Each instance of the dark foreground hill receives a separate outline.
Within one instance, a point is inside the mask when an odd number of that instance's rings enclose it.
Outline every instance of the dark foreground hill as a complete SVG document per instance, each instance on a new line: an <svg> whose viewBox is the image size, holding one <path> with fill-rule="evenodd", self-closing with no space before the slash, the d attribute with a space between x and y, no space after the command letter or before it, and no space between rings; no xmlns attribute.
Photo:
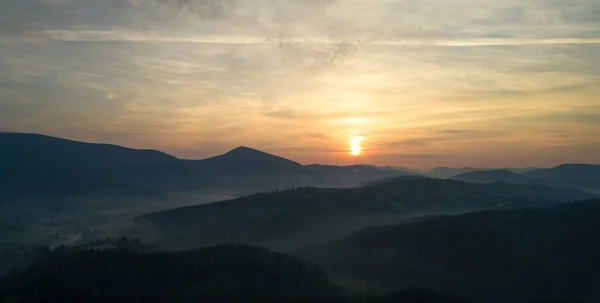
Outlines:
<svg viewBox="0 0 600 303"><path fill-rule="evenodd" d="M333 272L379 285L387 289L418 288L423 286L444 291L450 291L462 297L483 302L533 302L546 299L579 300L590 302L600 302L600 243L596 240L600 232L600 200L592 200L539 209L476 212L452 217L441 217L408 224L372 228L359 232L340 241L303 251L299 254Z"/></svg>
<svg viewBox="0 0 600 303"><path fill-rule="evenodd" d="M331 297L339 295L338 290L332 286L323 270L293 257L254 247L227 245L186 252L136 253L118 249L108 250L92 250L61 253L53 253L41 259L25 273L9 276L0 282L0 297L2 301L22 299L28 302L39 301L70 302L77 300L83 302L93 298L144 300L168 302L173 299L231 298L242 297L260 299L283 297L303 298Z"/></svg>
<svg viewBox="0 0 600 303"><path fill-rule="evenodd" d="M256 247L225 245L191 251L181 252L136 252L129 249L77 250L65 249L45 252L30 268L22 273L10 275L0 280L0 301L5 302L236 302L311 302L436 303L466 303L459 299L433 291L411 290L375 296L362 294L351 289L343 289L331 282L325 271L318 267L291 256Z"/></svg>
<svg viewBox="0 0 600 303"><path fill-rule="evenodd" d="M555 188L536 185L523 185L499 183L491 184L478 184L452 180L410 178L389 179L369 186L347 189L303 188L249 196L227 201L181 208L147 215L139 219L139 223L150 223L158 229L163 237L158 243L164 247L178 249L228 243L255 244L288 251L303 246L327 242L369 226L396 223L408 218L433 214L454 214L487 209L533 208L594 197L588 193L576 190Z"/></svg>

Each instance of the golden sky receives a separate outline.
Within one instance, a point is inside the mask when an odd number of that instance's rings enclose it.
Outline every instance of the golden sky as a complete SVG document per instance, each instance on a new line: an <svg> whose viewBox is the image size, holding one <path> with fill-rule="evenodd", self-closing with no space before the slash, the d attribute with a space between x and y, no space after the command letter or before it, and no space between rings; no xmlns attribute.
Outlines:
<svg viewBox="0 0 600 303"><path fill-rule="evenodd" d="M305 163L339 164L367 163L425 168L439 166L550 166L567 162L600 163L600 17L600 0L545 1L433 0L145 0L3 0L0 9L0 130L41 133L79 140L157 149L184 158L205 158L243 144ZM361 136L363 152L357 157L348 154L352 137Z"/></svg>

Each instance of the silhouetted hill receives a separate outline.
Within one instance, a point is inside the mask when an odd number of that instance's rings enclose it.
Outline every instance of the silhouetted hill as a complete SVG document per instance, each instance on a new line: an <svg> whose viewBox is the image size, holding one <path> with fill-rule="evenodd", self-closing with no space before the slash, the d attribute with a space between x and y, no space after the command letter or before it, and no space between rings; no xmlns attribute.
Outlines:
<svg viewBox="0 0 600 303"><path fill-rule="evenodd" d="M545 169L537 169L524 174L526 177L539 180L549 184L563 186L567 186L598 191L600 188L600 165L584 164L565 164L553 168Z"/></svg>
<svg viewBox="0 0 600 303"><path fill-rule="evenodd" d="M284 158L246 147L239 147L222 155L202 160L190 160L188 161L194 169L200 172L205 176L238 191L260 191L278 188L285 188L302 185L310 183L309 173L307 169L300 164Z"/></svg>
<svg viewBox="0 0 600 303"><path fill-rule="evenodd" d="M225 189L237 192L253 192L302 186L355 186L367 180L402 174L399 170L369 166L336 167L332 166L305 166L287 159L246 147L239 147L222 155L202 160L182 160L158 151L131 149L113 145L86 143L35 134L9 133L0 133L0 184L0 192L36 194L77 194L100 189L113 188L132 191L152 191L157 192L173 190L204 189Z"/></svg>
<svg viewBox="0 0 600 303"><path fill-rule="evenodd" d="M255 192L294 187L316 186L323 187L353 187L365 181L386 177L406 174L408 170L397 169L367 165L338 166L322 165L309 165L305 166L287 159L246 147L239 147L229 152L209 159L190 161L195 169L223 184L227 184L231 188L239 190Z"/></svg>
<svg viewBox="0 0 600 303"><path fill-rule="evenodd" d="M433 169L429 172L429 176L440 178L450 178L455 176L472 172L481 171L496 170L491 168L478 168L468 167L456 168L442 167L438 167ZM503 170L513 172L519 174L527 172L537 168L531 167L525 167L523 168L505 168L500 170Z"/></svg>
<svg viewBox="0 0 600 303"><path fill-rule="evenodd" d="M536 181L532 179L526 177L520 174L507 170L483 170L481 171L475 171L467 173L462 174L452 177L452 179L465 181L469 182L486 183L502 182L517 183L536 183Z"/></svg>
<svg viewBox="0 0 600 303"><path fill-rule="evenodd" d="M375 182L382 179L406 175L417 175L418 173L409 169L392 167L382 167L371 165L332 166L330 165L315 165L317 164L305 166L313 173L311 174L320 176L321 182L324 186L335 187L353 187L358 185L362 185L366 182Z"/></svg>
<svg viewBox="0 0 600 303"><path fill-rule="evenodd" d="M5 302L219 302L241 303L248 302L261 303L265 302L362 303L467 303L453 296L430 290L412 289L378 295L352 286L339 284L339 277L332 279L321 268L289 255L273 252L263 248L235 245L224 245L190 251L174 252L157 252L137 241L121 239L117 241L98 241L82 247L60 247L52 250L43 247L33 251L25 252L28 265L0 280L0 301Z"/></svg>
<svg viewBox="0 0 600 303"><path fill-rule="evenodd" d="M600 243L596 240L600 231L600 199L536 209L479 212L450 217L439 217L413 223L371 228L356 233L342 240L307 250L298 254L333 272L380 285L388 289L426 287L454 293L461 297L488 302L536 302L542 300L585 300L589 302L600 302L599 284L600 278Z"/></svg>
<svg viewBox="0 0 600 303"><path fill-rule="evenodd" d="M300 164L284 158L246 147L238 147L222 155L202 160L196 160L192 162L199 166L205 173L225 173L252 174L302 172L304 171L304 167Z"/></svg>
<svg viewBox="0 0 600 303"><path fill-rule="evenodd" d="M600 165L582 164L565 164L553 168L545 169L535 169L521 174L506 170L481 170L460 174L451 178L471 182L489 183L498 182L524 183L577 188L596 192L600 191Z"/></svg>
<svg viewBox="0 0 600 303"><path fill-rule="evenodd" d="M486 209L537 207L593 197L590 193L575 190L554 188L536 185L496 184L479 184L450 180L424 179L411 179L385 182L359 188L339 189L303 188L249 196L227 201L182 208L151 214L140 218L141 222L154 224L163 235L160 245L171 248L187 248L225 243L259 244L282 250L294 249L300 246L321 243L338 238L365 227L397 222L412 217L430 214L455 213Z"/></svg>
<svg viewBox="0 0 600 303"><path fill-rule="evenodd" d="M392 183L400 181L412 180L416 180L431 179L429 178L424 176L418 175L400 175L402 176L397 176L387 177L379 179L368 181L360 185L365 187L367 186L382 185L388 183Z"/></svg>
<svg viewBox="0 0 600 303"><path fill-rule="evenodd" d="M437 167L432 169L429 173L429 175L433 177L446 179L456 175L480 170L483 168L475 168L469 167L457 168L441 167Z"/></svg>
<svg viewBox="0 0 600 303"><path fill-rule="evenodd" d="M340 290L333 286L323 270L294 257L255 247L226 245L184 252L138 253L120 249L50 252L39 260L23 274L16 274L0 280L0 299L4 302L86 302L94 301L113 302L161 302L186 301L203 302L207 300L223 299L229 302L256 302L281 298L324 298L340 296Z"/></svg>
<svg viewBox="0 0 600 303"><path fill-rule="evenodd" d="M212 186L212 183L195 175L192 170L175 157L153 150L136 150L113 145L86 143L33 134L9 133L0 133L0 186L0 191L30 193L57 193L82 192L97 188L116 187L130 190L150 189L157 186L166 188L179 187L190 187L199 188Z"/></svg>

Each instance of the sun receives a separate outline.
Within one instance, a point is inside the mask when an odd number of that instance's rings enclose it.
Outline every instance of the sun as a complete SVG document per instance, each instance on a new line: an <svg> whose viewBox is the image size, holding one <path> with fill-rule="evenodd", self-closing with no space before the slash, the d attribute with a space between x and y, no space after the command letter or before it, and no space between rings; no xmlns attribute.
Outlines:
<svg viewBox="0 0 600 303"><path fill-rule="evenodd" d="M363 138L359 136L355 136L351 138L350 139L350 155L357 156L359 156L361 153L363 149L362 150L361 144L363 140Z"/></svg>

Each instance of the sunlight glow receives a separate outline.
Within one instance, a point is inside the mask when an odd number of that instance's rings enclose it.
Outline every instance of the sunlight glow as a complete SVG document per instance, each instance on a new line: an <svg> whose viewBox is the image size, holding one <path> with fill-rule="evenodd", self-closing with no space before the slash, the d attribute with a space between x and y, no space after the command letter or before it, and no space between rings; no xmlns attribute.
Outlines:
<svg viewBox="0 0 600 303"><path fill-rule="evenodd" d="M354 156L356 156L360 155L363 149L362 150L361 144L363 140L363 138L359 136L355 136L350 139L350 154Z"/></svg>

